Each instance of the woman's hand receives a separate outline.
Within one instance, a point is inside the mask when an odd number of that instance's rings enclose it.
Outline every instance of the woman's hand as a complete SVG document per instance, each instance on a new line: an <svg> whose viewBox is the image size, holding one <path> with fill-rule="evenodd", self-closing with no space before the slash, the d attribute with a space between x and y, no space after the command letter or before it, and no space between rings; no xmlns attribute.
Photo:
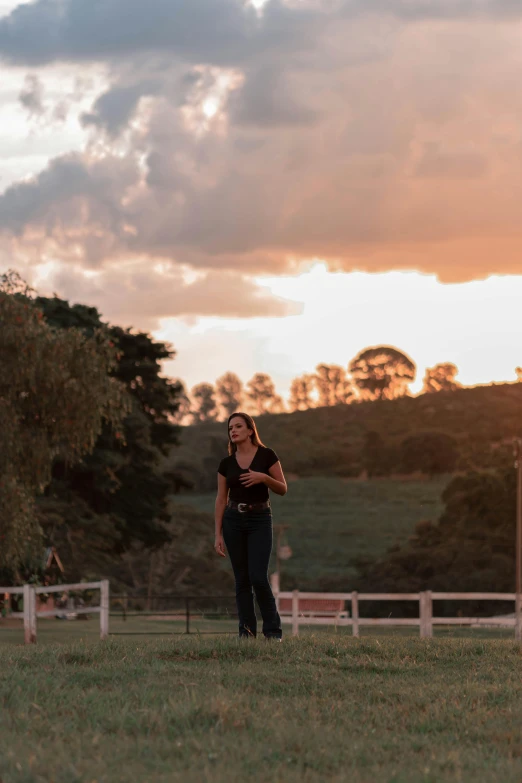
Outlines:
<svg viewBox="0 0 522 783"><path fill-rule="evenodd" d="M214 547L217 554L222 557L226 557L223 535L218 535L220 536L216 536L215 541Z"/></svg>
<svg viewBox="0 0 522 783"><path fill-rule="evenodd" d="M263 483L265 483L266 478L266 474L260 472L256 472L249 469L248 472L240 475L240 480L243 486L248 487Z"/></svg>

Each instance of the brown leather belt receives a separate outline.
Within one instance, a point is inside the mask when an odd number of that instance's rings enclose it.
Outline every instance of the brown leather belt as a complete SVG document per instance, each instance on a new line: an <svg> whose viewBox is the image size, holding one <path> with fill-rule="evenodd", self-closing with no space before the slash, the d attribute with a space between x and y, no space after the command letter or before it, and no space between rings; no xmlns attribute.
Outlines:
<svg viewBox="0 0 522 783"><path fill-rule="evenodd" d="M261 510L265 509L270 508L270 501L261 502L249 504L245 503L237 503L236 501L228 500L227 507L232 509L237 510L241 513L245 513L246 511Z"/></svg>

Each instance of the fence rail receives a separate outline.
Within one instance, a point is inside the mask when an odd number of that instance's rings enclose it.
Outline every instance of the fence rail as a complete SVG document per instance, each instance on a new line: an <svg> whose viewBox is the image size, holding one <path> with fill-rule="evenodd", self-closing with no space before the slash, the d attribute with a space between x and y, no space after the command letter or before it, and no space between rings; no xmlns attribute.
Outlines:
<svg viewBox="0 0 522 783"><path fill-rule="evenodd" d="M293 635L297 636L301 625L329 625L351 627L353 636L359 636L359 629L364 626L401 627L419 627L421 639L432 637L434 626L461 626L514 628L516 640L522 640L522 596L512 593L449 593L425 591L414 593L359 593L355 592L335 593L302 592L295 590L291 592L276 592L275 596L283 623L291 623ZM98 605L71 609L76 614L100 614L100 637L105 640L109 634L109 580L97 582L45 587L28 585L17 587L0 587L0 596L23 595L23 612L13 612L9 616L23 618L25 643L35 643L37 636L37 619L54 616L68 610L37 608L37 595L89 590L100 590L100 600ZM185 629L182 633L191 634L190 620L196 616L217 619L224 616L217 605L219 601L234 601L233 597L188 596L151 596L146 599L160 598L165 601L181 603L181 608L163 609L152 611L128 611L127 601L141 600L125 596L113 596L113 600L123 597L121 618L136 616L161 616L170 615L170 619L185 620ZM514 616L468 617L439 617L433 615L433 601L493 601L514 602ZM360 617L360 604L365 601L370 602L419 602L419 617ZM227 610L225 615L230 619L236 614ZM226 633L221 629L217 631L203 631L203 633ZM337 609L330 608L337 603Z"/></svg>
<svg viewBox="0 0 522 783"><path fill-rule="evenodd" d="M387 594L371 593L311 593L295 590L291 592L276 592L276 602L279 607L281 601L291 599L291 612L281 613L282 622L292 623L292 635L298 635L300 624L319 625L351 626L353 635L359 637L359 627L364 626L418 626L421 638L433 637L433 625L490 626L514 628L516 640L522 640L522 597L514 593L462 593L458 592L452 593L425 591L417 593L391 593ZM513 601L515 605L514 617L441 617L433 616L433 600L454 601ZM368 618L360 616L358 604L362 601L419 601L419 618ZM321 616L320 603L329 599L340 601L338 614ZM341 616L346 601L351 603L351 617ZM316 600L318 605L315 614L310 609L310 602ZM307 609L306 613L299 609L300 601L307 602Z"/></svg>
<svg viewBox="0 0 522 783"><path fill-rule="evenodd" d="M59 594L67 594L74 591L87 590L100 590L100 604L87 607L74 608L74 614L100 614L100 639L106 639L109 634L109 580L103 580L99 582L82 583L48 586L35 586L27 584L19 587L0 587L0 595L23 595L23 612L11 612L9 616L16 618L23 618L24 638L26 644L36 643L37 637L37 618L54 617L68 611L56 607L51 610L37 609L36 595Z"/></svg>

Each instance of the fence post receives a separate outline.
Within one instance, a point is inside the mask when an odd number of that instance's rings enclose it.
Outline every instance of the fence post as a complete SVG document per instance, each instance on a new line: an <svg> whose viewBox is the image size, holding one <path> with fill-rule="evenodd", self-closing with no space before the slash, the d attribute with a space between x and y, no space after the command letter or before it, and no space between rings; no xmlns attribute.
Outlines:
<svg viewBox="0 0 522 783"><path fill-rule="evenodd" d="M297 636L299 632L299 594L299 590L294 590L292 594L292 632L293 636Z"/></svg>
<svg viewBox="0 0 522 783"><path fill-rule="evenodd" d="M515 638L518 642L522 640L522 617L521 613L522 595L517 592L515 600Z"/></svg>
<svg viewBox="0 0 522 783"><path fill-rule="evenodd" d="M433 634L432 611L432 595L431 591L422 591L419 595L419 602L420 634L420 638L431 638Z"/></svg>
<svg viewBox="0 0 522 783"><path fill-rule="evenodd" d="M425 637L425 594L422 590L419 594L419 617L420 637L423 638Z"/></svg>
<svg viewBox="0 0 522 783"><path fill-rule="evenodd" d="M24 638L25 644L30 644L36 642L36 637L33 631L34 627L33 616L33 598L34 594L33 589L28 583L23 586L23 608Z"/></svg>
<svg viewBox="0 0 522 783"><path fill-rule="evenodd" d="M358 592L354 590L351 594L351 604L352 626L352 634L355 638L359 636L359 617L358 596Z"/></svg>
<svg viewBox="0 0 522 783"><path fill-rule="evenodd" d="M107 639L109 634L109 580L102 580L101 583L100 610L100 638L103 640Z"/></svg>
<svg viewBox="0 0 522 783"><path fill-rule="evenodd" d="M427 638L433 638L433 611L432 590L427 590L429 591L425 591L425 634Z"/></svg>
<svg viewBox="0 0 522 783"><path fill-rule="evenodd" d="M36 603L37 599L35 587L30 586L30 616L31 638L31 643L36 643L37 639L37 624Z"/></svg>

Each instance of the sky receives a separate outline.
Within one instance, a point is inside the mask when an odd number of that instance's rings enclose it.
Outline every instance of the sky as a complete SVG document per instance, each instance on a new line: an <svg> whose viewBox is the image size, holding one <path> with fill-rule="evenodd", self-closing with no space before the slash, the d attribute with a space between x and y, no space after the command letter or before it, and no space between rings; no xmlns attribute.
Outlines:
<svg viewBox="0 0 522 783"><path fill-rule="evenodd" d="M183 380L188 388L233 370L245 383L256 372L268 372L284 397L292 380L323 362L347 365L360 350L373 345L395 345L418 364L417 391L426 367L448 360L457 364L462 384L515 381L515 367L522 364L520 303L522 299L522 93L518 87L522 65L522 5L516 0L254 0L123 0L36 0L30 3L0 0L0 271L13 267L42 293L97 306L105 320L146 331L173 344L177 358L164 366L165 373Z"/></svg>

